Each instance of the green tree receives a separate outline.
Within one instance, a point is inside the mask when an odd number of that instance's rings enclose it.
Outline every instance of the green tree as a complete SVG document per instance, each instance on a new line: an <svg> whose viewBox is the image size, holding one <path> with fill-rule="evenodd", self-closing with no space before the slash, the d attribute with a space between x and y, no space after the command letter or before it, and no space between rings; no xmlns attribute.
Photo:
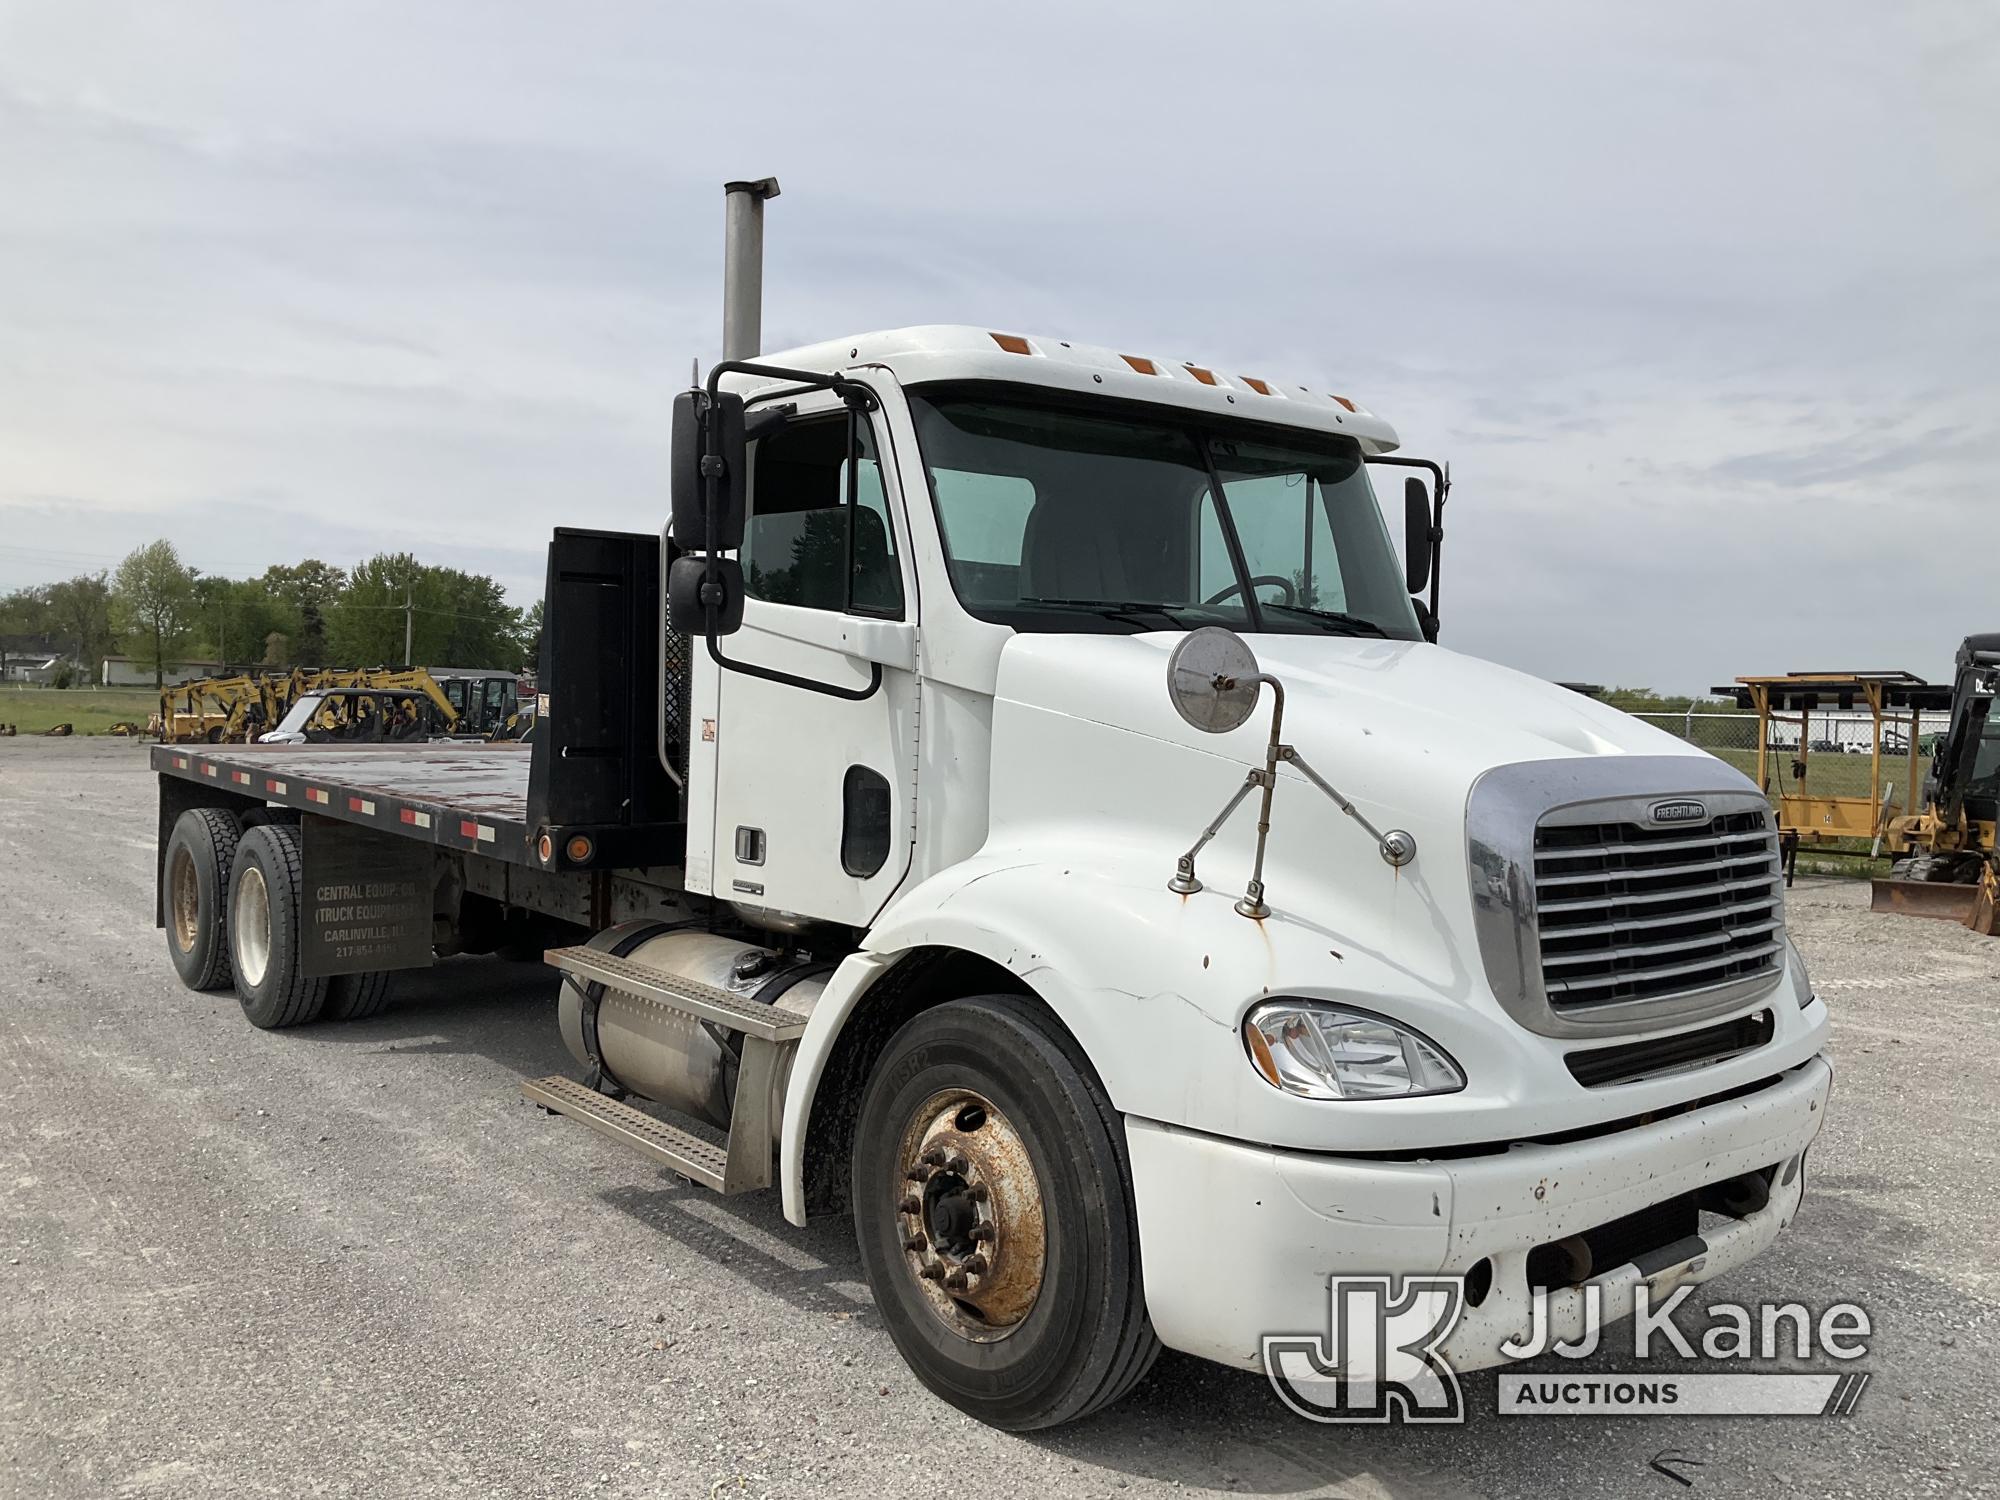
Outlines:
<svg viewBox="0 0 2000 1500"><path fill-rule="evenodd" d="M537 600L531 607L522 613L519 640L520 667L533 672L539 667L545 608L544 600Z"/></svg>
<svg viewBox="0 0 2000 1500"><path fill-rule="evenodd" d="M288 657L302 666L320 666L329 662L328 611L340 601L348 585L346 571L310 557L293 566L275 565L267 568L259 581L268 595L283 605L288 614L283 628L288 636Z"/></svg>
<svg viewBox="0 0 2000 1500"><path fill-rule="evenodd" d="M518 665L520 613L506 603L503 588L491 577L424 565L409 553L378 554L353 568L344 595L328 612L328 644L333 666L403 665L407 628L410 664L467 667L512 667Z"/></svg>
<svg viewBox="0 0 2000 1500"><path fill-rule="evenodd" d="M82 574L46 587L51 632L69 643L87 681L96 681L102 658L115 644L111 587L105 572Z"/></svg>
<svg viewBox="0 0 2000 1500"><path fill-rule="evenodd" d="M271 635L287 635L294 626L294 613L285 601L272 595L262 580L234 580L217 576L201 576L196 579L197 618L194 623L197 645L202 653L225 663L243 664L264 662Z"/></svg>
<svg viewBox="0 0 2000 1500"><path fill-rule="evenodd" d="M197 600L195 573L181 561L172 543L162 539L135 550L118 566L112 585L113 608L133 641L134 655L153 666L156 689L163 686L165 664L181 647L194 621Z"/></svg>
<svg viewBox="0 0 2000 1500"><path fill-rule="evenodd" d="M51 613L45 585L16 589L0 598L0 636L41 636L49 633ZM0 641L0 678L4 677L10 654L4 643Z"/></svg>

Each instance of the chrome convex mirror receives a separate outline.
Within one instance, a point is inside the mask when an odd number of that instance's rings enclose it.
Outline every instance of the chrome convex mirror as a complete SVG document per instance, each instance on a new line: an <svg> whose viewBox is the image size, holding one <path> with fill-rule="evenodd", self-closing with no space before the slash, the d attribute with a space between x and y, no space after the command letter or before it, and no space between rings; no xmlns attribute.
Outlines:
<svg viewBox="0 0 2000 1500"><path fill-rule="evenodd" d="M1178 714L1190 725L1207 733L1226 733L1243 725L1254 711L1262 679L1254 653L1242 638L1226 628L1211 626L1194 630L1180 639L1168 659L1168 694Z"/></svg>
<svg viewBox="0 0 2000 1500"><path fill-rule="evenodd" d="M1167 673L1168 696L1178 714L1190 725L1207 733L1227 733L1241 727L1253 713L1262 685L1270 685L1274 706L1264 765L1250 770L1233 796L1192 847L1179 859L1168 889L1187 896L1205 889L1196 874L1196 859L1254 788L1262 792L1252 876L1235 908L1242 915L1260 920L1271 913L1264 899L1263 869L1279 761L1289 763L1375 839L1380 856L1392 867L1401 868L1416 857L1416 839L1405 830L1379 831L1348 799L1316 773L1295 748L1281 740L1285 692L1279 679L1262 672L1248 643L1224 627L1203 627L1181 638L1170 655Z"/></svg>

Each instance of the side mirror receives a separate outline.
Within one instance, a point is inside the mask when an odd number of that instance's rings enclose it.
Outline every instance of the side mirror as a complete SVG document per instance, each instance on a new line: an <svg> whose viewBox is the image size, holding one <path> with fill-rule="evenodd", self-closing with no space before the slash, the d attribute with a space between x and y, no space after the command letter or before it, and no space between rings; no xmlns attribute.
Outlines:
<svg viewBox="0 0 2000 1500"><path fill-rule="evenodd" d="M1432 509L1428 490L1421 479L1411 475L1405 482L1405 507L1406 511L1405 556L1407 592L1415 596L1428 588L1432 576L1434 556L1432 545Z"/></svg>
<svg viewBox="0 0 2000 1500"><path fill-rule="evenodd" d="M672 562L668 576L668 617L671 628L690 636L725 635L739 631L743 620L744 598L742 566L736 559L685 554ZM715 572L712 583L709 576L711 566Z"/></svg>
<svg viewBox="0 0 2000 1500"><path fill-rule="evenodd" d="M671 426L670 491L673 537L683 553L734 551L742 545L746 516L747 445L744 402L740 396L722 391L711 402L704 393L690 390L675 396ZM714 530L711 535L706 522L707 478L703 468L712 448L720 466Z"/></svg>
<svg viewBox="0 0 2000 1500"><path fill-rule="evenodd" d="M1197 629L1182 637L1168 657L1167 689L1172 706L1187 724L1208 733L1226 733L1243 725L1255 709L1263 679L1251 647L1239 636L1223 627L1208 626Z"/></svg>

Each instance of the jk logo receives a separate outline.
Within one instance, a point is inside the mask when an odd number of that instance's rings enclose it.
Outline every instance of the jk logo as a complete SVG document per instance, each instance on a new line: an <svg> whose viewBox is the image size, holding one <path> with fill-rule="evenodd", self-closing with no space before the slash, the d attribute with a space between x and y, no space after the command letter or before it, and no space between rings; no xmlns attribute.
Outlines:
<svg viewBox="0 0 2000 1500"><path fill-rule="evenodd" d="M1326 1334L1266 1335L1262 1342L1263 1360L1272 1385L1285 1405L1300 1416L1321 1423L1461 1423L1465 1417L1458 1377L1438 1348L1456 1325L1465 1307L1462 1276L1333 1276L1329 1284L1329 1322Z"/></svg>

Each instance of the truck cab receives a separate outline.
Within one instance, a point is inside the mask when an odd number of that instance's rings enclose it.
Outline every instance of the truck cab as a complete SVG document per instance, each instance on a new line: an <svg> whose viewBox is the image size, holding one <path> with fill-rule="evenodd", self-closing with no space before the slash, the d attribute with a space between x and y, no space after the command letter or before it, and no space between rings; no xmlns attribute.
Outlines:
<svg viewBox="0 0 2000 1500"><path fill-rule="evenodd" d="M1151 1329L1166 1345L1254 1367L1262 1334L1323 1326L1329 1273L1423 1272L1465 1276L1468 1305L1448 1347L1459 1369L1492 1363L1540 1290L1574 1326L1581 1283L1609 1276L1625 1294L1649 1278L1701 1281L1763 1249L1795 1212L1826 1092L1826 1013L1785 935L1773 819L1758 788L1716 759L1600 703L1434 643L1436 496L1408 495L1409 568L1399 565L1375 488L1398 445L1391 425L1346 394L1003 330L927 326L791 350L710 382L743 401L741 545L705 607L727 627L693 643L686 758L687 884L762 929L851 945L800 1041L783 1107L781 1178L788 1216L803 1220L816 1182L817 1139L856 1090L853 1031L911 1024L892 978L934 964L1033 999L1115 1111ZM854 1147L842 1181L881 1301L901 1277L927 1307L926 1199L906 1191L923 1158ZM1176 646L1218 627L1238 637L1283 696L1284 758L1266 713L1214 734L1177 713L1166 686ZM1226 798L1268 764L1267 839L1249 819L1220 823L1189 881L1182 861ZM668 537L671 592L687 607L705 560ZM939 1316L972 1342L986 1310L964 1287ZM920 1145L928 1099L888 1133Z"/></svg>

